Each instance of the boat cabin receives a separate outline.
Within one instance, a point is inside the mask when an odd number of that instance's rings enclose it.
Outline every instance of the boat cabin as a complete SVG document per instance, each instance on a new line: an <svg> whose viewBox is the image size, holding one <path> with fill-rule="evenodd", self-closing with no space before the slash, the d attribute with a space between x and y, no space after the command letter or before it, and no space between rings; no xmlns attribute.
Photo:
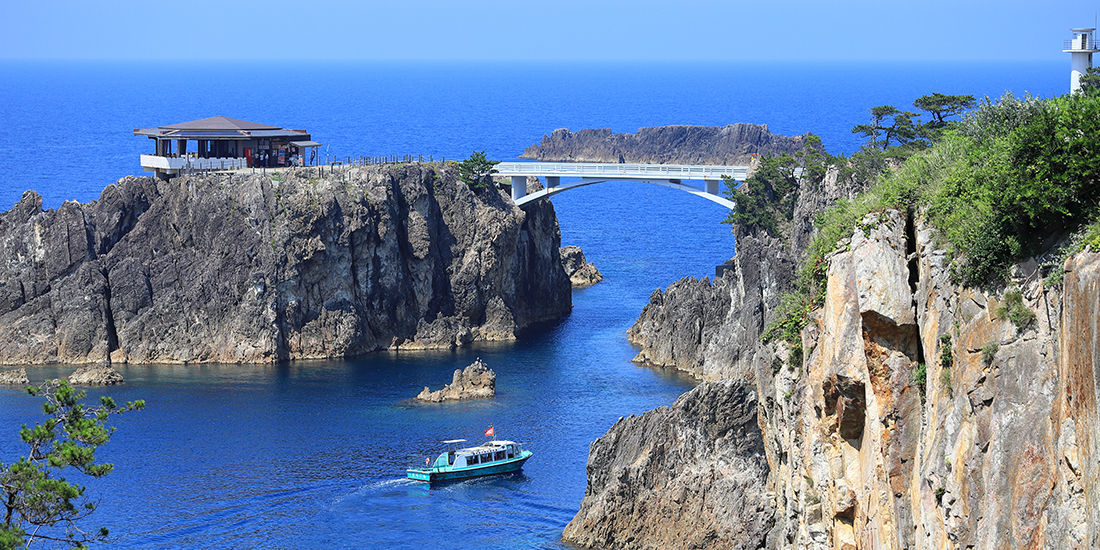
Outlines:
<svg viewBox="0 0 1100 550"><path fill-rule="evenodd" d="M167 178L186 170L236 170L251 167L273 167L315 164L317 159L316 147L322 144L313 141L307 130L289 129L220 116L146 129L133 129L134 136L144 136L155 141L155 154L141 156L141 165L145 171L155 172L160 177ZM189 142L194 142L192 151Z"/></svg>
<svg viewBox="0 0 1100 550"><path fill-rule="evenodd" d="M522 449L519 444L511 441L490 441L475 447L452 450L441 454L431 466L436 467L449 467L453 469L484 465L514 459L521 456Z"/></svg>

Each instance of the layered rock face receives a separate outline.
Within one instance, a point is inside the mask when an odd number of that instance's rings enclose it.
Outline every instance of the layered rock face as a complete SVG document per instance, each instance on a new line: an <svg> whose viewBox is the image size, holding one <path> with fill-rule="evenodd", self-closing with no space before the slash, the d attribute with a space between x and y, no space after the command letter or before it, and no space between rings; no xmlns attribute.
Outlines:
<svg viewBox="0 0 1100 550"><path fill-rule="evenodd" d="M449 400L458 400L491 398L495 396L495 385L496 375L480 358L464 369L456 369L453 374L451 383L440 390L433 392L426 386L422 392L416 396L417 400L437 403Z"/></svg>
<svg viewBox="0 0 1100 550"><path fill-rule="evenodd" d="M42 211L40 198L32 191L0 218L0 363L100 363L260 362L348 356L381 349L447 348L473 341L511 339L522 327L568 315L571 307L569 283L558 256L560 237L552 205L546 201L522 211L494 189L475 193L457 178L454 166L428 163L340 168L335 173L301 169L273 175L195 175L166 180L128 177L106 188L98 201L86 204L68 202L56 210Z"/></svg>
<svg viewBox="0 0 1100 550"><path fill-rule="evenodd" d="M760 548L773 524L774 508L764 489L767 469L760 429L757 424L755 392L739 380L702 384L679 398L671 407L664 407L618 421L605 435L591 445L588 463L588 485L580 510L562 534L565 540L579 545L609 548Z"/></svg>
<svg viewBox="0 0 1100 550"><path fill-rule="evenodd" d="M555 130L538 144L527 147L520 158L551 161L619 163L656 163L731 165L748 165L753 155L792 153L803 148L807 135L791 137L771 133L766 125L739 123L720 127L675 125L658 127L640 128L636 134L614 133L609 129L584 129L574 132L564 129Z"/></svg>
<svg viewBox="0 0 1100 550"><path fill-rule="evenodd" d="M827 299L816 323L803 332L803 347L810 351L803 371L780 370L770 381L766 365L758 368L763 407L761 413L778 505L785 515L777 520L776 539L782 547L846 548L1091 548L1100 543L1096 513L1097 486L1091 482L1099 473L1092 443L1096 423L1098 304L1100 293L1100 254L1082 254L1068 260L1064 292L1042 286L1032 261L1017 266L1012 276L1037 318L1019 330L1000 310L1001 295L952 285L944 252L932 247L930 230L919 227L906 235L904 217L890 212L878 220L864 219L865 226L882 224L866 232L861 230L830 259ZM927 370L924 392L914 377L923 362Z"/></svg>
<svg viewBox="0 0 1100 550"><path fill-rule="evenodd" d="M1014 266L1011 284L1021 290L1025 306L1036 314L1035 320L1018 329L1003 311L1005 290L985 291L952 284L945 252L933 246L933 232L919 221L897 212L869 215L829 258L826 300L802 335L803 361L790 356L786 343L756 344L744 366L727 371L750 380L758 395L757 414L768 462L766 490L776 511L766 548L1092 548L1100 546L1100 461L1096 441L1100 377L1100 254L1082 252L1066 261L1063 287L1045 287L1033 260ZM641 517L642 499L631 497L614 504L605 514ZM663 438L638 428L629 449L657 445ZM590 481L616 471L615 461L605 458L590 466ZM686 529L695 523L690 513L665 522L667 529ZM731 459L715 452L698 463L717 467ZM645 501L671 499L675 491L655 491ZM657 546L653 538L621 547ZM685 509L710 496L700 491ZM693 544L672 542L660 547L691 548ZM700 429L707 430L715 421L702 418ZM662 451L651 450L639 460L652 459Z"/></svg>

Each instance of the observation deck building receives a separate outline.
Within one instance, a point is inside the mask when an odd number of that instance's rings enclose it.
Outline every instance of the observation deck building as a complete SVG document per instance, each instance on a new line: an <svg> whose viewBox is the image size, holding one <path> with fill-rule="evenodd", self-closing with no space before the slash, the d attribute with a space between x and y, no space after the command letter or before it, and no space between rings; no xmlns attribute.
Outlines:
<svg viewBox="0 0 1100 550"><path fill-rule="evenodd" d="M141 165L145 171L154 172L160 177L167 178L186 170L236 170L252 167L274 167L313 164L316 159L316 148L322 144L313 141L307 130L289 129L220 116L148 129L133 129L134 136L145 136L155 141L155 154L141 154ZM194 142L194 151L189 152L188 142Z"/></svg>

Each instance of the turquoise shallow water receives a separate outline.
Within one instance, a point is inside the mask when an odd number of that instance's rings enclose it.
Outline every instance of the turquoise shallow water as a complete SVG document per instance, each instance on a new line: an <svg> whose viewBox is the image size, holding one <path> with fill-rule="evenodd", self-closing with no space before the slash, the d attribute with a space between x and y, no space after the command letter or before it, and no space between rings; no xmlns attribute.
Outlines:
<svg viewBox="0 0 1100 550"><path fill-rule="evenodd" d="M620 417L672 403L693 382L670 372L637 367L624 334L654 290L686 275L705 277L735 252L722 207L668 188L608 182L555 196L564 244L578 244L605 275L604 283L574 293L574 312L562 322L532 331L513 343L477 346L452 353L378 354L354 360L270 366L231 365L122 367L127 384L104 391L122 400L147 399L148 410L125 417L101 456L117 466L112 475L87 485L102 505L92 523L110 526L120 548L265 548L334 547L553 548L583 496L588 445ZM887 64L559 65L551 64L315 64L240 66L230 64L6 63L0 70L0 204L5 208L31 187L43 195L46 207L95 199L105 185L126 174L141 174L136 158L151 147L130 130L217 115L308 129L332 156L416 153L456 159L482 149L492 158L510 159L555 128L609 127L620 132L653 125L759 122L784 135L815 131L833 153L852 152L859 140L849 132L871 106L887 103L903 106L929 91L999 96L1005 89L1047 96L1064 92L1069 76L1062 64L907 65ZM519 474L468 481L430 490L402 476L409 456L430 453L446 438L477 438L492 423L502 437L524 442L536 453ZM495 400L445 405L419 405L409 400L426 385L438 388L478 356L499 374ZM15 430L41 418L39 401L10 388L0 388L0 461L9 462L22 452ZM31 379L68 375L72 368L30 367Z"/></svg>

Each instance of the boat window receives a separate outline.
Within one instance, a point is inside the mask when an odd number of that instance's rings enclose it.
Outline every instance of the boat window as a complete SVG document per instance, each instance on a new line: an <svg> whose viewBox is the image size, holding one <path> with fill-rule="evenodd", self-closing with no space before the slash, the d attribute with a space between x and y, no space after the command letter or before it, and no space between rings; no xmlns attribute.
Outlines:
<svg viewBox="0 0 1100 550"><path fill-rule="evenodd" d="M479 459L478 455L471 455L467 457L467 465L474 465L479 463Z"/></svg>
<svg viewBox="0 0 1100 550"><path fill-rule="evenodd" d="M452 451L448 453L448 464L453 465L455 462L455 453Z"/></svg>
<svg viewBox="0 0 1100 550"><path fill-rule="evenodd" d="M481 456L481 461L484 462L489 462L493 460L492 458L492 454L490 453L491 454L486 454Z"/></svg>
<svg viewBox="0 0 1100 550"><path fill-rule="evenodd" d="M505 452L503 451L499 451L494 454L494 460L503 460L505 457Z"/></svg>

